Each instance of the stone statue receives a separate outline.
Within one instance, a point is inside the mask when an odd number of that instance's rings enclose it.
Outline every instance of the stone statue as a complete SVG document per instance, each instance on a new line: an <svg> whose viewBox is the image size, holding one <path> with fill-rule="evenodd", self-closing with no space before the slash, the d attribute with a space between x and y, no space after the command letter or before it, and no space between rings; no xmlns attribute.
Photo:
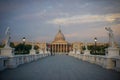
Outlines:
<svg viewBox="0 0 120 80"><path fill-rule="evenodd" d="M109 26L108 28L106 27L104 28L108 31L109 37L109 43L110 47L115 47L114 40L114 35L112 30Z"/></svg>
<svg viewBox="0 0 120 80"><path fill-rule="evenodd" d="M5 48L9 48L10 40L10 28L8 26L5 32L6 37L5 42Z"/></svg>
<svg viewBox="0 0 120 80"><path fill-rule="evenodd" d="M34 43L32 41L32 50L34 50Z"/></svg>
<svg viewBox="0 0 120 80"><path fill-rule="evenodd" d="M85 45L85 50L88 50L88 47L86 42Z"/></svg>
<svg viewBox="0 0 120 80"><path fill-rule="evenodd" d="M85 45L84 55L90 55L90 50L88 50L87 42L83 44Z"/></svg>

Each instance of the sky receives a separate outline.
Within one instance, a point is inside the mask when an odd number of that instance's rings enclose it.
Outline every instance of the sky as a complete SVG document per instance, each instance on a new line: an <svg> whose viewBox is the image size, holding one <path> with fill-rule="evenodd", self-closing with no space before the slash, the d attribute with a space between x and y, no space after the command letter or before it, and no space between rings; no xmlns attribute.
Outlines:
<svg viewBox="0 0 120 80"><path fill-rule="evenodd" d="M105 27L109 27L113 30L115 41L120 44L120 0L0 0L0 41L3 41L5 38L5 31L7 27L10 27L11 35L11 41L21 41L24 36L28 41L37 41L42 42L40 41L50 42L54 40L54 38L58 31L60 26L61 30L65 37L68 42L73 42L77 41L84 42L94 42L94 37L97 37L99 43L100 42L108 42L108 34L106 30L105 31Z"/></svg>

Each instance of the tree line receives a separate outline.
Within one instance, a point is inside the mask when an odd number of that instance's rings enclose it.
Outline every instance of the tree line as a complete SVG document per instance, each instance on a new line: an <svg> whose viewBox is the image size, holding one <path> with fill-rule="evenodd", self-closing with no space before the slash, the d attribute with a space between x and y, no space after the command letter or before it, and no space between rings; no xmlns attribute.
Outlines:
<svg viewBox="0 0 120 80"><path fill-rule="evenodd" d="M15 55L24 54L29 54L32 47L33 46L29 44L25 44L21 43L17 45L13 45L15 44L12 42L10 42L10 47L15 49L14 53L15 51ZM35 45L34 48L36 51L39 49L39 46ZM0 48L3 48L4 46L5 45L0 45Z"/></svg>

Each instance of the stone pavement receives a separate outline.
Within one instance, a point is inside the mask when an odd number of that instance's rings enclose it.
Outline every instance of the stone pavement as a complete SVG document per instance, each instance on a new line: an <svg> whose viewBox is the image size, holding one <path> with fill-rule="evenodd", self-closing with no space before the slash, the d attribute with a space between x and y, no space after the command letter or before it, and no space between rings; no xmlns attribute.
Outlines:
<svg viewBox="0 0 120 80"><path fill-rule="evenodd" d="M113 70L108 70L101 67L97 65L82 61L72 57L65 55L54 55L56 56L52 56L41 59L37 61L22 65L17 68L13 69L8 69L1 72L0 73L0 80L120 80L120 73Z"/></svg>

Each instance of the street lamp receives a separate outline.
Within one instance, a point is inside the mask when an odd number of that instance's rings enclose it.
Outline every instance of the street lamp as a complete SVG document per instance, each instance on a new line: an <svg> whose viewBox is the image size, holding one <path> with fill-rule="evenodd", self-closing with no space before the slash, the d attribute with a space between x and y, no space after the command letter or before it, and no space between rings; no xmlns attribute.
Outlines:
<svg viewBox="0 0 120 80"><path fill-rule="evenodd" d="M25 42L26 40L24 36L23 39L22 38L24 48L23 49L23 54L25 51L24 52L25 48L24 50L25 46Z"/></svg>
<svg viewBox="0 0 120 80"><path fill-rule="evenodd" d="M96 53L96 48L97 38L95 36L94 40L95 44L95 55Z"/></svg>
<svg viewBox="0 0 120 80"><path fill-rule="evenodd" d="M22 40L23 42L24 45L26 40L24 36Z"/></svg>

